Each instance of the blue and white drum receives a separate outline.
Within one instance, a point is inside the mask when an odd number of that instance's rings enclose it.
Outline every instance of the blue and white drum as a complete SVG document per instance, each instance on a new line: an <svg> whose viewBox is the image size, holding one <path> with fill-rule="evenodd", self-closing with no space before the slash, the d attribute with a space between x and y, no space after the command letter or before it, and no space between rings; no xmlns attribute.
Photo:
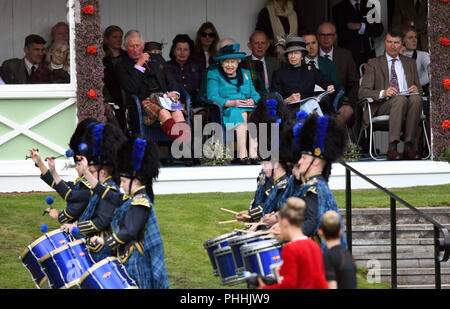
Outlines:
<svg viewBox="0 0 450 309"><path fill-rule="evenodd" d="M78 287L79 280L84 273L95 263L91 256L85 243L87 241L83 238L72 242L53 251L41 258L39 261L43 269L49 280L51 287L55 289L66 288L73 288Z"/></svg>
<svg viewBox="0 0 450 309"><path fill-rule="evenodd" d="M46 233L40 237L27 247L24 251L20 257L20 259L25 268L30 272L33 281L38 288L49 287L48 282L46 275L42 269L40 264L39 259L56 249L61 247L72 241L72 237L68 234L58 229L53 231Z"/></svg>
<svg viewBox="0 0 450 309"><path fill-rule="evenodd" d="M83 289L138 289L138 288L135 282L128 274L124 266L116 257L108 257L93 265L87 270L80 279L80 287Z"/></svg>
<svg viewBox="0 0 450 309"><path fill-rule="evenodd" d="M236 267L236 271L238 275L242 275L243 271L245 271L245 269L242 257L240 250L243 245L257 242L265 240L266 239L261 238L262 234L260 233L247 233L249 234L244 234L234 237L233 238L229 240L229 245L232 251L232 254L234 262Z"/></svg>
<svg viewBox="0 0 450 309"><path fill-rule="evenodd" d="M281 252L282 244L276 240L273 239L245 245L241 247L241 254L243 259L245 270L251 273L256 273L262 276L271 276L271 265L281 262Z"/></svg>
<svg viewBox="0 0 450 309"><path fill-rule="evenodd" d="M221 283L224 285L229 285L241 282L244 278L236 273L236 269L231 250L230 246L225 246L225 247L217 249L213 252L217 268L218 273L221 279Z"/></svg>
<svg viewBox="0 0 450 309"><path fill-rule="evenodd" d="M207 241L204 243L204 247L207 251L209 258L213 268L213 275L218 276L217 266L215 261L214 254L213 254L215 250L221 248L225 247L229 245L228 241L233 237L237 236L242 235L242 232L236 231L234 231L217 237Z"/></svg>

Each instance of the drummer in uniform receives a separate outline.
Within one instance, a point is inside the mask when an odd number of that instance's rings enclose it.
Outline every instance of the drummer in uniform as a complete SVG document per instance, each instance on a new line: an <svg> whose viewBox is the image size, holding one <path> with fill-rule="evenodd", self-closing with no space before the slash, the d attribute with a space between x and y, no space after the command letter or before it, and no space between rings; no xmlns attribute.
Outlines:
<svg viewBox="0 0 450 309"><path fill-rule="evenodd" d="M263 197L256 201L248 211L243 211L236 215L236 219L240 221L249 221L253 222L260 221L265 215L277 210L281 205L278 200L282 192L286 187L290 173L290 169L286 162L289 161L280 154L278 160L272 156L274 149L270 150L269 157L263 158L262 165L262 173L271 175L271 183L264 183L265 186L259 185L256 192L255 197L264 192ZM260 158L262 157L261 148L262 137L267 141L267 149L271 145L272 138L279 140L278 134L281 129L292 121L290 112L281 100L281 98L273 94L267 94L260 99L255 109L251 114L249 118L249 124L254 123L257 129L259 149ZM264 131L262 124L267 125L267 131ZM278 132L271 132L276 128ZM277 134L276 137L271 135Z"/></svg>
<svg viewBox="0 0 450 309"><path fill-rule="evenodd" d="M91 174L103 185L112 190L119 191L117 165L117 152L121 141L125 141L126 139L122 132L116 126L106 123L99 123L90 127L85 140L88 148L85 153L88 158L88 167ZM109 249L98 244L92 245L89 239L95 236L105 237L111 234L111 222L115 209L115 205L106 200L102 200L100 196L92 191L92 195L86 208L79 218L77 225L80 234L75 236L78 238L86 237L88 247L95 262L97 262L111 255ZM67 224L62 227L65 230L71 230L74 226ZM71 190L66 186L66 190Z"/></svg>
<svg viewBox="0 0 450 309"><path fill-rule="evenodd" d="M45 165L41 158L37 149L30 149L30 157L41 171L41 179L57 192L66 202L66 208L60 211L52 208L47 208L46 211L51 217L58 220L60 224L70 223L74 223L84 211L92 194L92 188L83 175L77 160L75 156L80 154L78 147L85 135L88 128L98 122L92 118L88 118L79 123L69 142L70 149L68 151L73 157L78 177L72 182L67 182L61 179L55 168L55 159L52 157L47 157L48 169Z"/></svg>
<svg viewBox="0 0 450 309"><path fill-rule="evenodd" d="M123 143L120 148L118 154L120 176L121 180L120 185L125 193L124 195L101 184L89 171L86 158L82 157L83 172L86 178L93 187L96 194L102 199L110 202L117 207L112 222L112 234L106 237L92 237L90 241L104 246L115 252L131 277L135 280L140 289L169 289L169 283L165 265L163 245L157 220L153 206L154 195L152 187L153 181L159 174L159 152L156 144L145 139L137 138Z"/></svg>
<svg viewBox="0 0 450 309"><path fill-rule="evenodd" d="M320 241L317 235L322 215L329 210L335 210L339 215L339 210L335 199L328 185L328 181L331 171L332 163L336 161L343 156L347 141L347 136L344 129L340 126L334 118L329 118L324 116L320 117L314 112L308 116L304 122L296 124L292 129L292 133L286 132L282 138L283 139L294 137L293 149L285 149L283 150L292 153L294 167L293 168L293 174L295 178L289 195L304 199L306 203L305 220L302 230L306 236L313 237L318 241ZM341 238L342 245L347 246L344 233Z"/></svg>

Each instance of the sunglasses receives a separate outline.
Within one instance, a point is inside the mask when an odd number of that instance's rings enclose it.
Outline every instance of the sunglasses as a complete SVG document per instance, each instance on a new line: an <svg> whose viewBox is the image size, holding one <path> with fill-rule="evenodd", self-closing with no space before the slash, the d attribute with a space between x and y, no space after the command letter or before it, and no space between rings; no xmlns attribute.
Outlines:
<svg viewBox="0 0 450 309"><path fill-rule="evenodd" d="M201 36L205 38L205 37L214 38L216 37L216 34L212 32L211 33L203 32L202 31Z"/></svg>

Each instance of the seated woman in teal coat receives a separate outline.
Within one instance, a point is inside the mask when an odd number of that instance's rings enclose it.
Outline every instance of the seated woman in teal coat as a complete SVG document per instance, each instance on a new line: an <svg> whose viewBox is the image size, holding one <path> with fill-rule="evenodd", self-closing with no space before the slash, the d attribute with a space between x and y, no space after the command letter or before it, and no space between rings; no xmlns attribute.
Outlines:
<svg viewBox="0 0 450 309"><path fill-rule="evenodd" d="M238 68L239 61L247 55L243 52L239 52L240 44L236 43L227 45L220 49L219 56L213 58L221 63L216 69L207 71L207 98L221 105L224 109L223 118L226 130L236 130L239 160L243 164L250 164L257 158L257 140L250 137L249 150L247 150L247 123L248 115L259 100L260 96L253 86L249 70Z"/></svg>

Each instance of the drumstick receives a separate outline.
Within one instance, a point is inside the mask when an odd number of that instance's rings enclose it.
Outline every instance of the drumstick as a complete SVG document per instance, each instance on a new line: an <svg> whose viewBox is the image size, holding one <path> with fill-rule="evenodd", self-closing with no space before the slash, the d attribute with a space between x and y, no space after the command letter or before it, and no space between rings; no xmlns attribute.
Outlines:
<svg viewBox="0 0 450 309"><path fill-rule="evenodd" d="M226 221L218 222L218 224L226 224L236 222L238 222L238 220L228 220L230 221Z"/></svg>
<svg viewBox="0 0 450 309"><path fill-rule="evenodd" d="M234 211L223 208L220 208L221 210L235 215L239 214L239 212ZM252 217L246 214L242 214L244 217L249 219Z"/></svg>

